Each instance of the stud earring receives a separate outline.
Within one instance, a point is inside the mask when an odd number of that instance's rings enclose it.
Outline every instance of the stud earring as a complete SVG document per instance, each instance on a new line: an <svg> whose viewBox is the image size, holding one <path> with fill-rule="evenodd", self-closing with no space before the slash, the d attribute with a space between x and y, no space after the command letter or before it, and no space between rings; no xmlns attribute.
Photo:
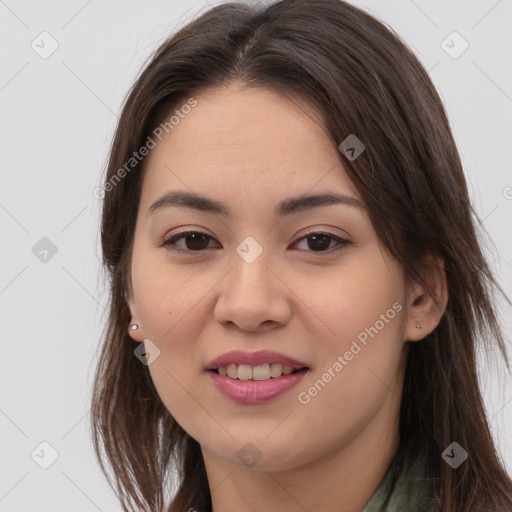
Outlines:
<svg viewBox="0 0 512 512"><path fill-rule="evenodd" d="M138 324L132 324L131 326L130 324L129 331L133 331L138 329L139 328Z"/></svg>
<svg viewBox="0 0 512 512"><path fill-rule="evenodd" d="M421 324L419 322L416 326L417 328L421 328Z"/></svg>

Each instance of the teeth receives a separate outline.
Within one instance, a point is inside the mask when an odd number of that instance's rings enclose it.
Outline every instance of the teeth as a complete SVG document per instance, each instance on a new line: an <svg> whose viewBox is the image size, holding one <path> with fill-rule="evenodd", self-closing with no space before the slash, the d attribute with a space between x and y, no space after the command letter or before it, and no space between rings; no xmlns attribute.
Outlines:
<svg viewBox="0 0 512 512"><path fill-rule="evenodd" d="M232 379L237 379L237 368L235 364L230 364L227 368L227 376Z"/></svg>
<svg viewBox="0 0 512 512"><path fill-rule="evenodd" d="M261 365L253 366L245 364L235 365L237 364L231 364L226 367L219 367L218 371L220 375L228 377L232 379L261 381L279 377L293 373L293 367L280 364L270 364L266 363Z"/></svg>
<svg viewBox="0 0 512 512"><path fill-rule="evenodd" d="M283 368L281 364L272 364L270 370L270 376L274 378L279 377L283 374L282 369Z"/></svg>
<svg viewBox="0 0 512 512"><path fill-rule="evenodd" d="M264 364L263 365L255 366L252 368L253 378L255 380L268 380L271 376L270 364ZM249 368L251 368L250 365Z"/></svg>
<svg viewBox="0 0 512 512"><path fill-rule="evenodd" d="M238 366L238 369L237 376L239 380L248 380L252 378L253 376L253 368L249 365L242 364Z"/></svg>

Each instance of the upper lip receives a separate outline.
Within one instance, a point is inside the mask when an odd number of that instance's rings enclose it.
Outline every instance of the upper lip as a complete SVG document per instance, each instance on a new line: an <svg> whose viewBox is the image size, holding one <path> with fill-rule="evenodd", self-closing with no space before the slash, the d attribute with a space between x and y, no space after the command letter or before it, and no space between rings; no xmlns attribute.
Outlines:
<svg viewBox="0 0 512 512"><path fill-rule="evenodd" d="M223 354L213 360L206 366L205 370L215 370L221 367L225 367L231 364L245 364L253 366L262 365L266 363L271 364L281 364L284 366L290 366L297 370L308 366L306 364L290 357L273 351L265 350L254 352L246 352L238 350L234 350Z"/></svg>

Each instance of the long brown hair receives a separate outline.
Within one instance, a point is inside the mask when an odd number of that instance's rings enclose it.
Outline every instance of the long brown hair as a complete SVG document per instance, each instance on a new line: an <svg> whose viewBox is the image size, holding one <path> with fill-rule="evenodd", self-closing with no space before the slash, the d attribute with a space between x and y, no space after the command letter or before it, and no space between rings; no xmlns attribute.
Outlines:
<svg viewBox="0 0 512 512"><path fill-rule="evenodd" d="M395 33L364 11L340 0L284 0L262 7L230 3L211 8L162 44L140 75L126 99L112 145L105 183L101 230L102 261L110 282L110 310L94 381L91 417L94 446L100 465L120 499L124 510L185 512L192 508L201 512L211 511L211 499L200 445L179 426L161 402L146 367L133 354L137 345L126 332L131 316L126 302L135 222L143 177L144 159L119 179L119 171L173 109L205 89L235 82L275 90L290 97L303 97L319 113L335 145L354 133L367 147L355 161L339 156L364 201L379 239L402 265L407 278L425 284L420 271L422 258L430 252L444 257L449 296L447 308L437 328L420 343L410 343L399 422L400 445L390 467L394 482L419 456L424 457L433 501L442 512L512 510L512 484L496 451L487 420L477 378L476 357L479 348L502 356L510 370L505 344L494 305L496 290L505 296L486 261L477 232L479 220L471 205L459 156L441 100L422 65ZM470 453L468 460L455 470L443 461L440 454L455 440ZM169 488L174 476L178 488Z"/></svg>

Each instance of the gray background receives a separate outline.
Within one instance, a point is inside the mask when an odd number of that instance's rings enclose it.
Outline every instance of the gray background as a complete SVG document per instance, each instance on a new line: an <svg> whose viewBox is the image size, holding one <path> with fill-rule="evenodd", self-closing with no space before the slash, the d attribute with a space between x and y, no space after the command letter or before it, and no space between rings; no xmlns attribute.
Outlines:
<svg viewBox="0 0 512 512"><path fill-rule="evenodd" d="M65 1L0 0L0 153L1 161L0 218L1 233L0 270L1 359L0 390L0 511L118 511L122 510L102 475L93 454L87 422L91 382L101 330L106 317L107 290L99 275L99 201L92 195L106 162L109 145L125 94L149 55L174 30L214 3L201 1L155 0L151 2L82 0ZM461 155L475 207L492 241L488 243L488 256L505 291L512 296L512 250L510 224L512 217L511 133L512 115L512 44L507 32L512 25L512 1L377 0L354 2L387 23L412 47L430 74L443 99ZM499 366L482 370L482 383L493 434L508 468L512 473L512 383L503 371L503 385L498 385ZM40 466L52 462L52 449L40 443L48 442L59 455L46 470ZM502 306L502 318L512 318L510 306ZM510 321L504 326L508 341L512 335ZM463 39L450 35L456 30ZM466 40L469 46L460 56ZM59 47L49 56L53 44Z"/></svg>

